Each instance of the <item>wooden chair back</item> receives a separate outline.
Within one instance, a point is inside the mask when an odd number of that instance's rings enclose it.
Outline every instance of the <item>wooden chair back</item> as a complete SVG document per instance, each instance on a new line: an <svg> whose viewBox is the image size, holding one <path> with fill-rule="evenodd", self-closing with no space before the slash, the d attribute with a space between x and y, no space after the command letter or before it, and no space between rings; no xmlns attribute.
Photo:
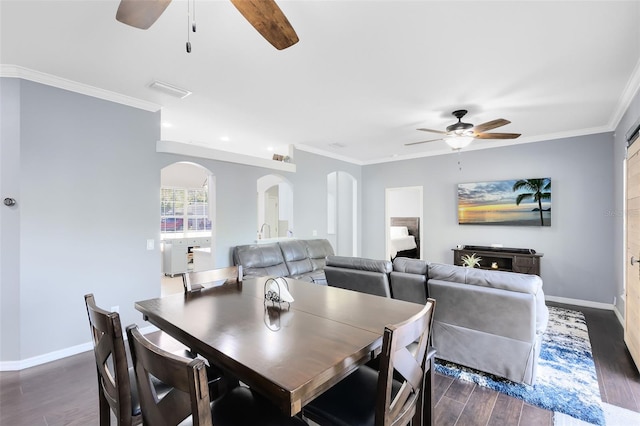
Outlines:
<svg viewBox="0 0 640 426"><path fill-rule="evenodd" d="M221 285L242 282L242 266L231 266L229 267L193 272L187 272L183 274L183 285L185 293L201 290L206 285Z"/></svg>
<svg viewBox="0 0 640 426"><path fill-rule="evenodd" d="M425 401L425 387L429 387L432 383L425 383L425 379L432 366L433 356L428 356L430 351L429 344L435 304L435 299L428 299L423 309L411 318L401 323L384 327L382 352L380 356L380 367L378 381L375 420L377 426L416 424L423 424L422 414ZM392 399L392 385L394 377L394 371L397 378L399 374L403 379L402 386L396 395ZM417 349L414 354L413 344L417 341ZM432 407L426 407L428 412ZM427 418L426 424L430 423Z"/></svg>
<svg viewBox="0 0 640 426"><path fill-rule="evenodd" d="M131 325L126 329L137 382L143 420L145 424L157 426L176 426L191 414L193 426L212 426L206 368L203 359L189 359L178 356L164 350L155 345L143 336L138 329L137 325ZM161 399L158 399L152 378L153 376L155 384L159 381L173 388Z"/></svg>
<svg viewBox="0 0 640 426"><path fill-rule="evenodd" d="M86 294L85 301L92 338L96 363L99 393L99 402L100 426L110 425L110 409L114 412L118 425L136 425L142 422L142 416L133 414L131 385L128 372L128 366L120 318L118 313L107 311L96 306L93 294Z"/></svg>

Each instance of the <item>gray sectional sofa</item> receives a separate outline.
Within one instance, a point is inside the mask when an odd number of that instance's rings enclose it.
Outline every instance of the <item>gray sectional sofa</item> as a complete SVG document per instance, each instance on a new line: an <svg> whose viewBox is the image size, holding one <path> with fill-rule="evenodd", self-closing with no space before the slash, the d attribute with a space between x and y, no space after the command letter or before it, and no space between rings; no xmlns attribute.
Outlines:
<svg viewBox="0 0 640 426"><path fill-rule="evenodd" d="M395 258L392 267L390 262L367 259L328 256L325 271L329 285L390 297L423 304L429 296L437 301L432 335L438 358L483 371L517 382L531 385L535 383L537 363L543 335L547 327L548 313L542 288L542 281L539 276L507 272L476 269L428 262L416 259Z"/></svg>
<svg viewBox="0 0 640 426"><path fill-rule="evenodd" d="M327 256L333 255L334 251L329 241L324 239L301 240L293 239L267 244L256 244L235 246L233 250L233 260L235 265L242 265L243 277L271 276L290 277L323 285L327 284L324 271Z"/></svg>

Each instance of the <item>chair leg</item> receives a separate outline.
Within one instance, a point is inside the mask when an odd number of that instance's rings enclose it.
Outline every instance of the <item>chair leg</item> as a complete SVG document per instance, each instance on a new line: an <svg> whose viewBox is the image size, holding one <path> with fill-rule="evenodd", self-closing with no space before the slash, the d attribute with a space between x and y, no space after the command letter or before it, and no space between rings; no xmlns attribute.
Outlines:
<svg viewBox="0 0 640 426"><path fill-rule="evenodd" d="M111 420L111 409L109 403L108 403L104 394L102 388L99 383L99 410L100 426L110 426Z"/></svg>
<svg viewBox="0 0 640 426"><path fill-rule="evenodd" d="M434 396L433 391L434 387L433 360L430 360L431 365L427 365L424 375L420 398L417 402L415 414L411 422L412 426L434 426L434 406L433 408Z"/></svg>
<svg viewBox="0 0 640 426"><path fill-rule="evenodd" d="M434 426L434 379L433 358L430 362L431 364L429 369L427 370L425 380L424 379L425 388L423 394L423 424L426 426Z"/></svg>

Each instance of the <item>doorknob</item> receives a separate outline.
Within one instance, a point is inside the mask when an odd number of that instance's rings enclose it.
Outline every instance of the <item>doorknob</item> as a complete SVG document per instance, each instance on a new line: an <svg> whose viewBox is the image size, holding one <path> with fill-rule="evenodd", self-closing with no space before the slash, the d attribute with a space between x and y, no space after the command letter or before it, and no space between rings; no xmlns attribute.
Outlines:
<svg viewBox="0 0 640 426"><path fill-rule="evenodd" d="M630 262L632 266L637 265L635 264L640 264L640 260L637 259L633 256L631 256Z"/></svg>

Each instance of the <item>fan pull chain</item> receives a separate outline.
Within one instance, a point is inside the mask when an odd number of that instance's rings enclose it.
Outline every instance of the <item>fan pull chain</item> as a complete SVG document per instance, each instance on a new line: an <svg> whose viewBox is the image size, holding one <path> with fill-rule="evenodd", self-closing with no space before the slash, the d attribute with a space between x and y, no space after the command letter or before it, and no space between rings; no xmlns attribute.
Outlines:
<svg viewBox="0 0 640 426"><path fill-rule="evenodd" d="M195 8L196 3L195 0L193 0L193 4L192 25L192 32L196 33L196 6Z"/></svg>
<svg viewBox="0 0 640 426"><path fill-rule="evenodd" d="M187 1L187 19L188 23L187 28L187 36L186 49L187 53L191 53L190 33L189 27L190 25L190 1Z"/></svg>
<svg viewBox="0 0 640 426"><path fill-rule="evenodd" d="M195 0L187 0L187 6L188 10L187 13L188 23L186 49L187 53L191 53L190 33L191 31L196 32L195 13ZM193 15L191 12L191 1L193 1Z"/></svg>

